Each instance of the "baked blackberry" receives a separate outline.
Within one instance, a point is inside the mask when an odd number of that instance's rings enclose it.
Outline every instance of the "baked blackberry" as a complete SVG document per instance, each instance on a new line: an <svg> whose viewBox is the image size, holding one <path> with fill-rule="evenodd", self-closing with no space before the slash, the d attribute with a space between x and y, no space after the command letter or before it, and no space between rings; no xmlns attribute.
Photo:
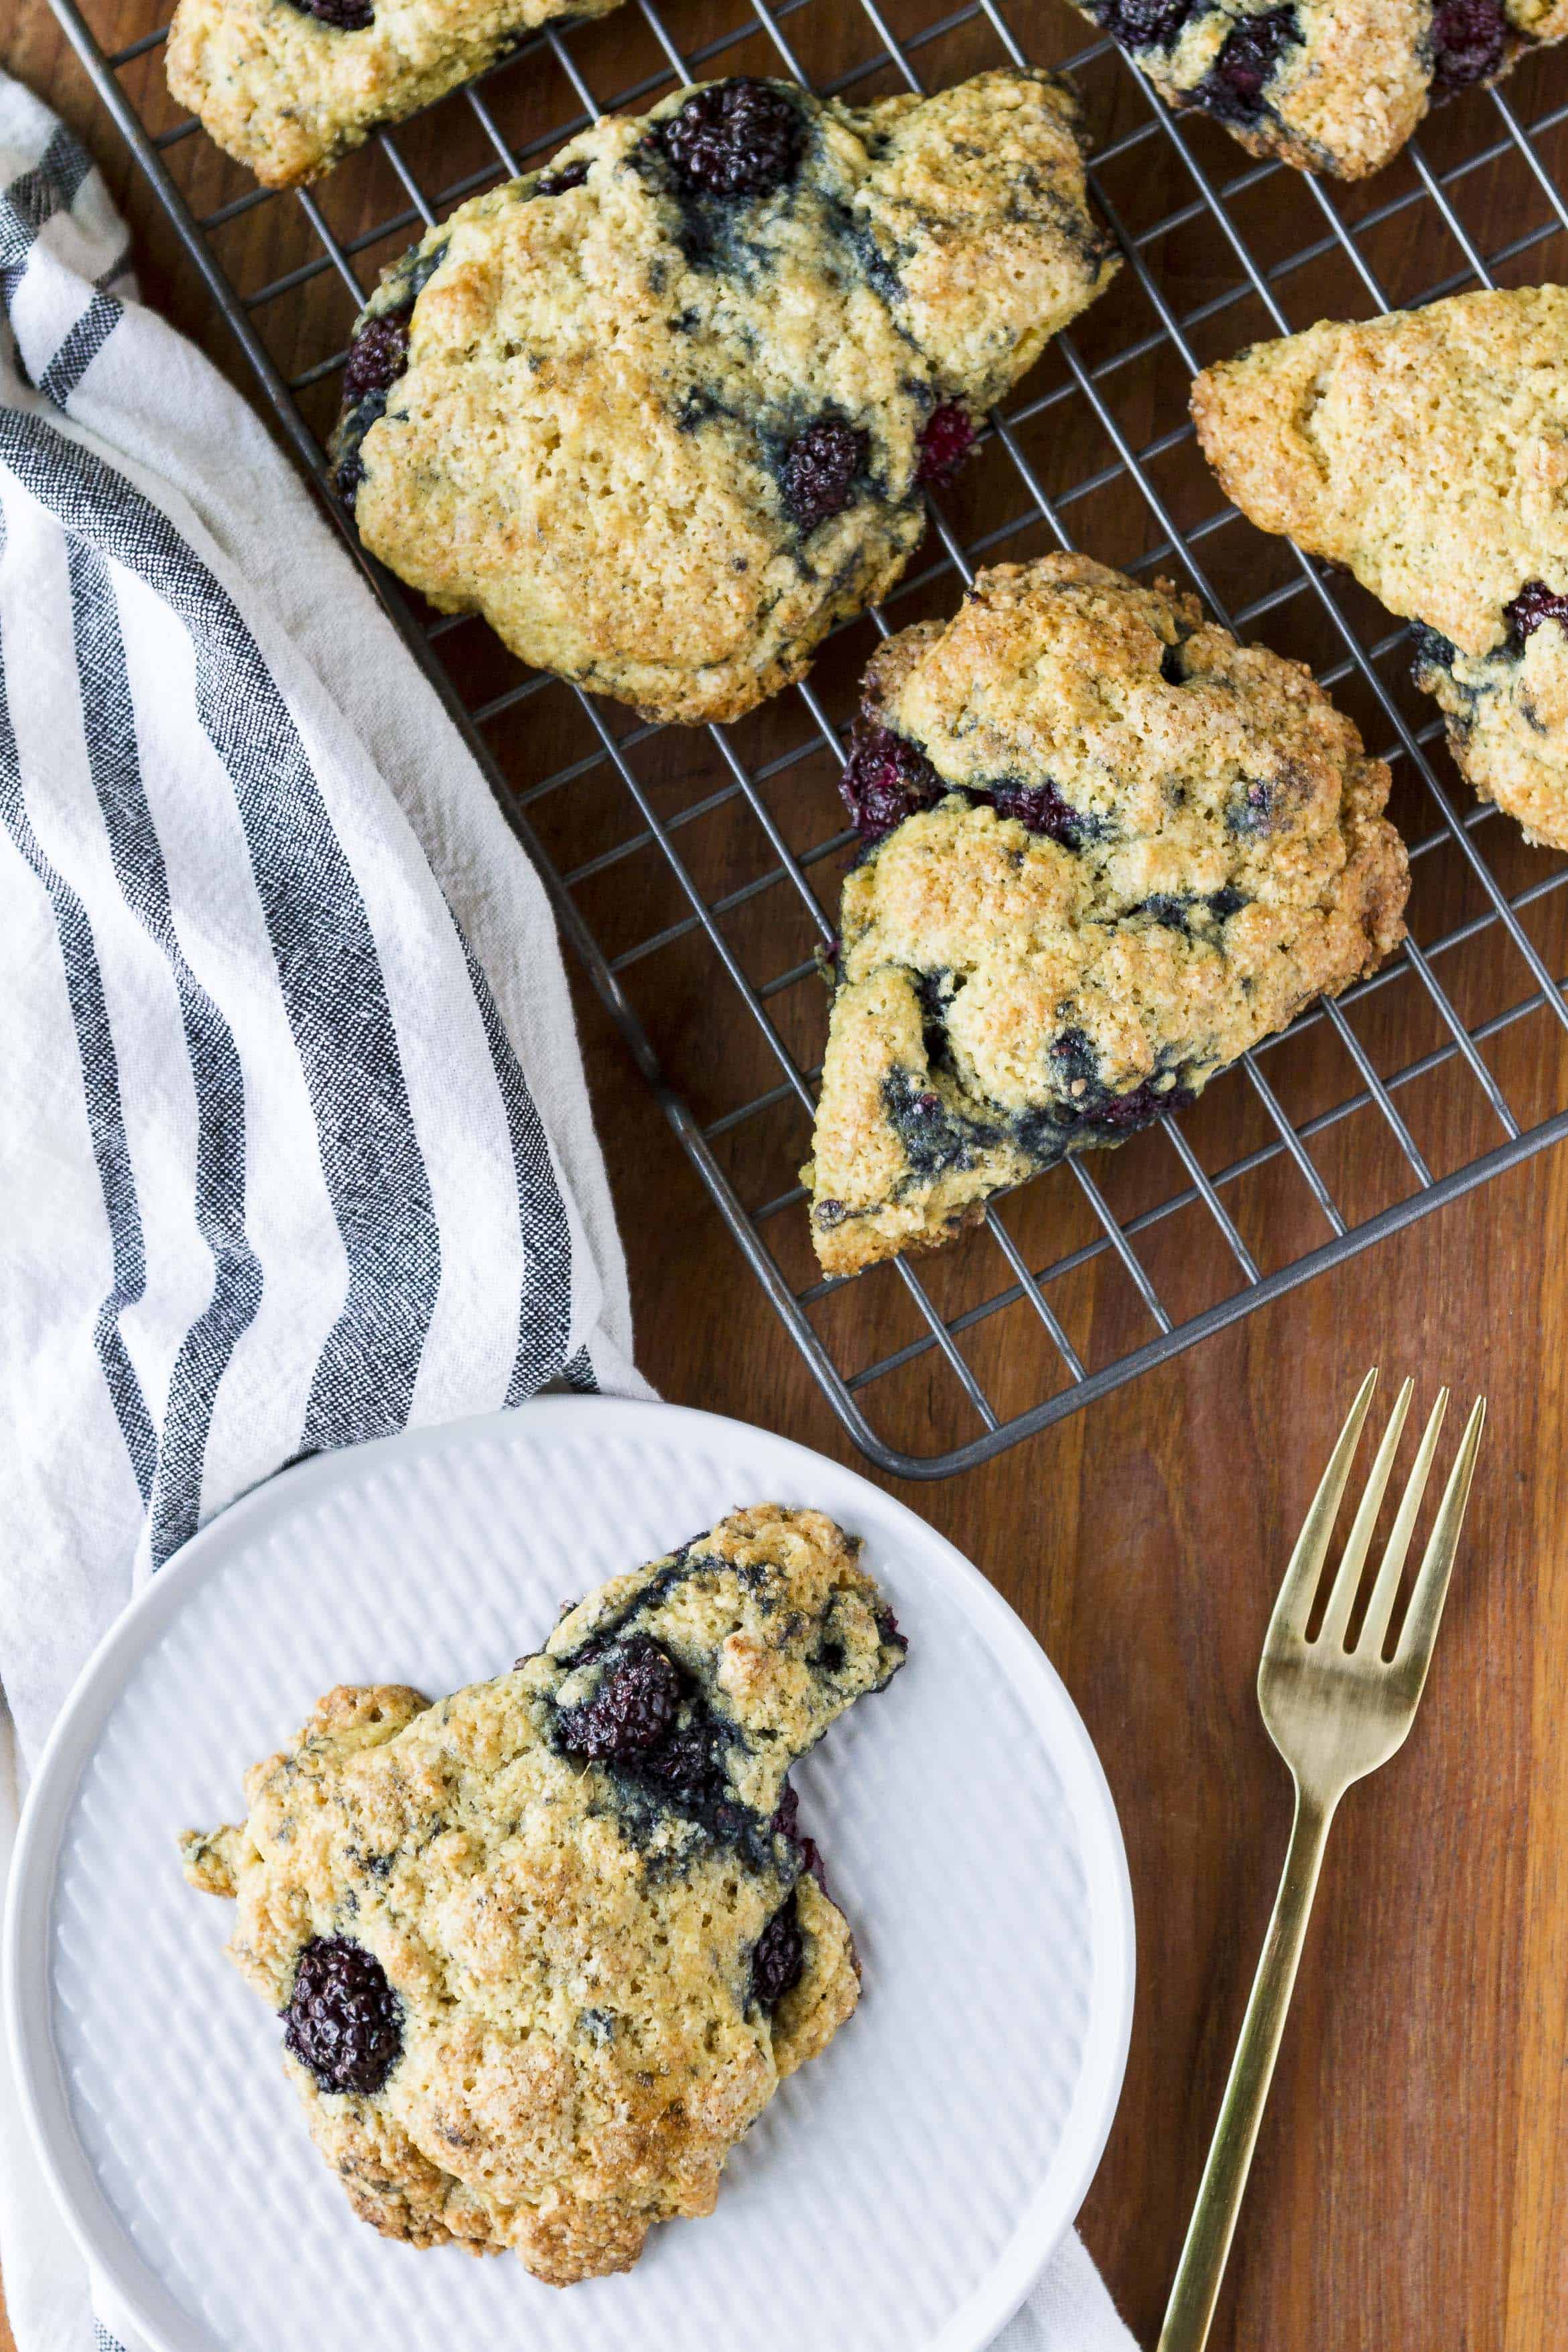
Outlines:
<svg viewBox="0 0 1568 2352"><path fill-rule="evenodd" d="M302 1948L285 2015L285 2046L310 2072L321 2092L369 2095L380 2092L402 2052L402 2007L379 1961L363 1947L342 1937L312 1938Z"/></svg>
<svg viewBox="0 0 1568 2352"><path fill-rule="evenodd" d="M797 101L776 83L740 77L695 89L654 134L685 190L694 194L727 197L769 195L793 179L805 142L805 124Z"/></svg>
<svg viewBox="0 0 1568 2352"><path fill-rule="evenodd" d="M870 446L869 433L836 419L825 419L811 426L788 446L783 465L781 481L784 504L803 532L842 512L852 501L857 477L865 467Z"/></svg>

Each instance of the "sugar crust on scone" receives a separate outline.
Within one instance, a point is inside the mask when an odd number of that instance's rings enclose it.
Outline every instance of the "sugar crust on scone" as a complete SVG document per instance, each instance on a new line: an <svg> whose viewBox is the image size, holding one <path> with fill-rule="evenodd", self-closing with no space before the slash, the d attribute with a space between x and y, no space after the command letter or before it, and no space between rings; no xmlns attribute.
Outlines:
<svg viewBox="0 0 1568 2352"><path fill-rule="evenodd" d="M982 573L952 622L922 624L887 641L868 673L865 727L850 765L879 759L889 777L913 749L912 813L879 812L889 829L845 879L837 978L808 1183L814 1241L825 1269L841 1275L898 1252L951 1240L997 1191L1079 1149L1109 1144L1192 1098L1212 1076L1323 992L1336 992L1382 961L1401 939L1408 875L1402 843L1384 814L1389 774L1302 667L1236 640L1164 583L1143 587L1085 557L1061 554Z"/></svg>

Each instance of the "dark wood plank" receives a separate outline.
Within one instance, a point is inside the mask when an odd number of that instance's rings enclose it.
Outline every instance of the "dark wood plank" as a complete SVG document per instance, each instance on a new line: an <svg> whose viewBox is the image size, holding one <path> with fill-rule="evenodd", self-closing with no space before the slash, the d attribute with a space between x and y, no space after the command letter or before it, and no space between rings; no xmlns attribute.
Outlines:
<svg viewBox="0 0 1568 2352"><path fill-rule="evenodd" d="M1568 1830L1560 1659L1568 1638L1563 1394L1568 1340L1568 1159L1541 1159L1045 1434L960 1479L890 1486L970 1553L1038 1632L1082 1710L1115 1790L1131 1857L1142 1945L1138 2005L1125 2097L1082 2226L1137 2334L1153 2340L1284 1849L1289 1783L1259 1726L1253 1690L1258 1644L1282 1562L1344 1404L1369 1360L1491 1395L1492 1424L1453 1601L1424 1717L1401 1759L1347 1801L1330 1851L1316 1920L1215 2342L1217 2350L1354 2346L1531 2352L1568 2339L1568 1891L1559 1862ZM669 1397L766 1423L841 1459L858 1459L742 1265L595 998L578 990L584 1048L632 1269L641 1363ZM241 381L234 352L39 0L22 0L0 32L0 59L49 97L87 135L133 223L147 294ZM657 976L664 1045L700 1056L716 1013L699 963ZM910 1376L902 1409L934 1447L972 1434L951 1384L928 1367ZM1538 1025L1510 1045L1510 1082L1568 1101L1568 1063L1558 1032ZM1477 1149L1472 1116L1457 1084L1422 1098L1422 1140L1439 1165ZM1363 1126L1341 1131L1332 1173L1348 1196L1379 1180ZM872 1353L898 1327L868 1288L853 1301ZM1044 1340L1013 1325L998 1335L987 1378ZM149 21L145 0L110 0L99 20L133 36ZM1090 1282L1079 1304L1089 1324L1122 1311ZM1037 0L1015 14L1063 21L1058 53L1077 40L1065 12ZM739 845L719 845L715 886L745 873ZM1152 385L1150 416L1183 388ZM1468 218L1501 241L1483 201Z"/></svg>

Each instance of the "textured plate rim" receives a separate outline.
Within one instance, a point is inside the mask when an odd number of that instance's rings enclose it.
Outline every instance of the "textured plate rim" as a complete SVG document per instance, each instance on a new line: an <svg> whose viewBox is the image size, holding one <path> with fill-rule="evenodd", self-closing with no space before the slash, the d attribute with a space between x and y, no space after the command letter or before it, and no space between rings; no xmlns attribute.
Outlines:
<svg viewBox="0 0 1568 2352"><path fill-rule="evenodd" d="M8 2041L20 2111L48 2186L84 2260L155 2352L211 2352L211 2335L188 2315L137 2251L100 2187L76 2132L53 2039L50 1927L58 1853L82 1773L126 1677L186 1596L258 1522L289 1514L302 1499L388 1457L438 1451L455 1439L574 1423L589 1413L603 1433L608 1417L660 1422L679 1449L681 1431L710 1447L730 1433L763 1444L805 1479L825 1471L905 1524L1011 1681L1061 1777L1080 1841L1094 1973L1079 2080L1049 2167L987 2274L921 2352L980 2352L1023 2303L1078 2212L1101 2157L1120 2098L1131 2031L1135 1940L1131 1881L1118 1818L1105 1772L1071 1696L1036 1638L1009 1603L959 1549L906 1505L847 1465L763 1428L693 1408L638 1401L564 1395L537 1398L519 1408L422 1427L293 1465L236 1501L191 1538L113 1622L81 1671L46 1746L22 1812L9 1877L0 1964Z"/></svg>

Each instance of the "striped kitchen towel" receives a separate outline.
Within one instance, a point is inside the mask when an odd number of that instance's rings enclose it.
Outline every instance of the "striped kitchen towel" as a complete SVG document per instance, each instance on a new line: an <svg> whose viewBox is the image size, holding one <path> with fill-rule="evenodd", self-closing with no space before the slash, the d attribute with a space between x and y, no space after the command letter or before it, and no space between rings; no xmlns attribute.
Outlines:
<svg viewBox="0 0 1568 2352"><path fill-rule="evenodd" d="M0 77L0 1675L25 1771L82 1661L133 1589L216 1510L297 1455L522 1400L551 1381L636 1394L625 1275L547 898L449 721L286 460L216 371L133 298L122 225L80 147L31 96ZM17 2339L26 2349L92 2343L83 2278L46 2208L9 2099L0 2090L0 2236Z"/></svg>

